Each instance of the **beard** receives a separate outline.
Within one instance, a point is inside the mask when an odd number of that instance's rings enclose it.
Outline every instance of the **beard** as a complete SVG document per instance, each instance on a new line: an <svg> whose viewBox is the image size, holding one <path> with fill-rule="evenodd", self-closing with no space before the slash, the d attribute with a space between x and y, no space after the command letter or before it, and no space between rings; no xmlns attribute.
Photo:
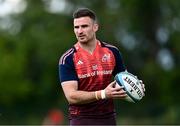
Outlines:
<svg viewBox="0 0 180 126"><path fill-rule="evenodd" d="M77 38L80 43L85 43L83 44L88 43L96 38L94 37L96 36L90 36L92 37L88 36L84 35L85 36L81 36L77 37Z"/></svg>

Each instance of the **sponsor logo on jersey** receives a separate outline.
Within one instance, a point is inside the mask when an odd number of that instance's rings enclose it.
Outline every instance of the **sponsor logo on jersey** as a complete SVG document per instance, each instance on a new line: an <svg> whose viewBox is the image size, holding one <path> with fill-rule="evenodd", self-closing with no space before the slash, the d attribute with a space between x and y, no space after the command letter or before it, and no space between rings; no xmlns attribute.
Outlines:
<svg viewBox="0 0 180 126"><path fill-rule="evenodd" d="M80 59L77 63L77 65L82 65L83 63Z"/></svg>
<svg viewBox="0 0 180 126"><path fill-rule="evenodd" d="M110 75L112 74L112 70L103 70L101 71L94 71L89 73L83 74L78 74L78 78L83 79L81 78L86 78L96 76Z"/></svg>

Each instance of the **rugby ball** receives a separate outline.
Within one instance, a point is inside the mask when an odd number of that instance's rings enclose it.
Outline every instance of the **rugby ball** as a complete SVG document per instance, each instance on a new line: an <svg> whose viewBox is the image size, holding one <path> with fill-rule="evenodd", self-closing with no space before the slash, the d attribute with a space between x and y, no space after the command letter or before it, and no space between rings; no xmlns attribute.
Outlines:
<svg viewBox="0 0 180 126"><path fill-rule="evenodd" d="M119 85L120 86L124 86L124 89L127 93L127 97L124 99L130 102L134 102L134 103L139 101L143 98L144 94L144 92L141 84L139 79L134 75L126 71L125 72L121 72L116 75L115 78L117 85L117 86Z"/></svg>

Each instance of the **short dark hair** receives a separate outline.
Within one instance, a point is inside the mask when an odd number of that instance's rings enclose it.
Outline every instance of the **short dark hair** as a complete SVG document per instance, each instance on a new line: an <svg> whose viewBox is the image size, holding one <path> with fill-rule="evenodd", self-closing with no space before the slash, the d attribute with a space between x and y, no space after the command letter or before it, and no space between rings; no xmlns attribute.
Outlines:
<svg viewBox="0 0 180 126"><path fill-rule="evenodd" d="M97 21L97 18L95 13L91 10L87 8L78 8L73 14L73 19L77 18L84 17L88 16L89 17L95 21Z"/></svg>

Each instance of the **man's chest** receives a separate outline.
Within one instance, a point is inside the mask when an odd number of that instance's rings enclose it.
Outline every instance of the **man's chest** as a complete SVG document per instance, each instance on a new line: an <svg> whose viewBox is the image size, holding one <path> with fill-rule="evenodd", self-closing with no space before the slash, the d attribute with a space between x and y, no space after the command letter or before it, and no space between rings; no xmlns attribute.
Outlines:
<svg viewBox="0 0 180 126"><path fill-rule="evenodd" d="M94 76L101 76L105 75L112 74L112 72L114 68L115 64L115 60L114 56L112 52L108 50L101 50L97 52L96 52L93 54L84 53L78 52L74 54L74 59L73 59L76 71L79 79L84 78L86 78Z"/></svg>

